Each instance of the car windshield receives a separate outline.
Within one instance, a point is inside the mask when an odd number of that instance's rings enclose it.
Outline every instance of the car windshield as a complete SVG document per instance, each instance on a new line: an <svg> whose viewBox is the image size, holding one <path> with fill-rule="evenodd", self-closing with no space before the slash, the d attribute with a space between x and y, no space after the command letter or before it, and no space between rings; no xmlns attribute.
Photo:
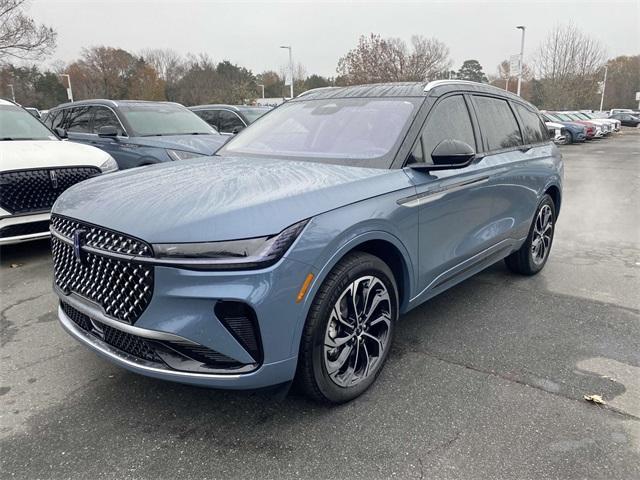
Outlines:
<svg viewBox="0 0 640 480"><path fill-rule="evenodd" d="M271 157L275 155L292 159L366 167L390 168L394 151L408 128L412 113L420 104L422 98L343 98L300 101L292 101L280 106L260 121L248 127L235 137L217 153L222 156L236 156Z"/></svg>
<svg viewBox="0 0 640 480"><path fill-rule="evenodd" d="M0 140L4 141L19 140L56 140L56 137L38 120L26 111L19 107L14 105L0 105Z"/></svg>
<svg viewBox="0 0 640 480"><path fill-rule="evenodd" d="M127 120L133 131L134 136L154 136L212 134L217 134L215 130L203 120L191 111L179 105L155 103L140 103L119 105L119 110Z"/></svg>
<svg viewBox="0 0 640 480"><path fill-rule="evenodd" d="M590 120L593 118L584 113L575 113L574 115L580 119L585 120Z"/></svg>
<svg viewBox="0 0 640 480"><path fill-rule="evenodd" d="M240 110L244 116L245 116L249 123L252 123L263 115L271 110L270 108L260 107L254 108L243 108Z"/></svg>
<svg viewBox="0 0 640 480"><path fill-rule="evenodd" d="M566 122L570 122L575 120L571 119L568 115L565 114L555 113L553 115L562 121Z"/></svg>
<svg viewBox="0 0 640 480"><path fill-rule="evenodd" d="M544 117L549 121L554 122L561 122L563 121L559 116L547 113L543 113Z"/></svg>

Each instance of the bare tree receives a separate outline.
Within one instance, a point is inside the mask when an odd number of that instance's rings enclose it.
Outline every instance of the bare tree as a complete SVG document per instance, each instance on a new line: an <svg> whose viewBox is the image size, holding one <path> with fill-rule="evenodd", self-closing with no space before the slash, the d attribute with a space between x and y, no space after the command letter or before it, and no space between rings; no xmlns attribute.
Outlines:
<svg viewBox="0 0 640 480"><path fill-rule="evenodd" d="M161 79L168 83L175 83L183 76L186 70L186 63L180 54L171 49L146 49L140 52L140 56L155 69Z"/></svg>
<svg viewBox="0 0 640 480"><path fill-rule="evenodd" d="M432 80L441 72L450 68L452 63L449 59L449 48L442 42L434 38L426 38L415 34L411 39L413 51L409 58L407 75L409 80L418 81Z"/></svg>
<svg viewBox="0 0 640 480"><path fill-rule="evenodd" d="M589 106L597 88L598 74L606 61L606 50L598 40L582 32L572 25L556 26L550 33L540 46L536 58L536 63L542 87L544 106L550 108L584 108Z"/></svg>
<svg viewBox="0 0 640 480"><path fill-rule="evenodd" d="M439 72L448 69L451 64L448 58L449 50L443 43L435 39L430 39L420 36L413 36L411 40L411 51L404 41L398 38L384 38L372 33L369 37L361 36L357 46L339 59L337 71L341 78L348 84L370 83L396 81L425 81L435 78Z"/></svg>
<svg viewBox="0 0 640 480"><path fill-rule="evenodd" d="M24 14L25 0L0 0L0 62L4 62L8 59L13 58L27 60L38 60L49 54L55 49L57 33L52 28L42 25L38 25L30 18Z"/></svg>

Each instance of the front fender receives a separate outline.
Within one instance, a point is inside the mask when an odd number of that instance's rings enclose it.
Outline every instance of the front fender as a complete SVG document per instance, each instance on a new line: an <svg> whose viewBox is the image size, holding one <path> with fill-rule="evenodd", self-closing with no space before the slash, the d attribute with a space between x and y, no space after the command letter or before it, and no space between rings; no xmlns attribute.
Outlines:
<svg viewBox="0 0 640 480"><path fill-rule="evenodd" d="M393 195L385 195L383 203L364 202L323 214L311 220L287 257L308 264L314 277L300 309L301 318L292 337L292 352L297 353L300 338L310 308L314 298L330 271L344 256L361 245L372 240L383 241L396 249L402 259L404 276L402 280L405 287L400 303L400 312L405 311L415 287L418 241L417 219L412 219L415 214L414 209L405 209L397 207L396 200L407 195L400 192ZM380 204L389 207L380 210ZM356 218L365 219L353 223Z"/></svg>

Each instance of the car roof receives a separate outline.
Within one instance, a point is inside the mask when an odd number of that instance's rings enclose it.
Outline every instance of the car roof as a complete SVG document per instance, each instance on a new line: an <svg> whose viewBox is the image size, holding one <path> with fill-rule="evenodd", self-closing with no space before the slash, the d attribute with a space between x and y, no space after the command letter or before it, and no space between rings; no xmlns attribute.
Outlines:
<svg viewBox="0 0 640 480"><path fill-rule="evenodd" d="M0 105L11 106L9 105L17 106L17 104L11 101L3 99L0 98Z"/></svg>
<svg viewBox="0 0 640 480"><path fill-rule="evenodd" d="M244 109L270 109L273 107L265 106L239 105L218 104L206 104L202 105L199 105L188 107L190 110L211 109L215 109L220 108L229 109L237 111L240 111Z"/></svg>
<svg viewBox="0 0 640 480"><path fill-rule="evenodd" d="M304 92L292 100L305 99L356 98L391 97L425 97L430 95L437 96L453 91L464 91L494 94L520 102L536 108L524 99L512 93L491 85L463 80L438 80L427 82L400 82L384 83L339 87L323 87Z"/></svg>
<svg viewBox="0 0 640 480"><path fill-rule="evenodd" d="M54 107L55 109L86 105L102 105L110 107L115 107L127 105L133 105L142 104L147 105L160 104L181 105L175 102L159 101L135 100L121 100L99 99L88 99L77 101L64 103Z"/></svg>

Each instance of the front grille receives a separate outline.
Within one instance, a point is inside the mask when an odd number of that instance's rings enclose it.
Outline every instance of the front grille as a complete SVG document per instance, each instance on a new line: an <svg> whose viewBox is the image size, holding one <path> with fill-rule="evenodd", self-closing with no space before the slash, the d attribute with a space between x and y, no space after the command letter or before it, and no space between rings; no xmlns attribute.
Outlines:
<svg viewBox="0 0 640 480"><path fill-rule="evenodd" d="M14 214L48 211L61 193L71 186L101 173L100 169L96 167L63 167L65 168L25 170L0 173L0 207Z"/></svg>
<svg viewBox="0 0 640 480"><path fill-rule="evenodd" d="M156 362L161 362L161 360L150 345L142 338L132 334L127 333L95 320L90 319L90 317L75 309L65 302L60 302L64 312L72 321L82 329L90 333L99 338L108 344L130 355L146 360Z"/></svg>
<svg viewBox="0 0 640 480"><path fill-rule="evenodd" d="M48 232L49 230L49 220L44 220L46 221L31 222L19 224L11 225L5 227L0 230L0 238L4 238Z"/></svg>
<svg viewBox="0 0 640 480"><path fill-rule="evenodd" d="M55 232L70 240L75 230L85 230L85 245L105 250L105 255L83 251L80 260L76 258L73 245L53 236L52 245L55 284L64 294L75 293L101 306L107 315L118 320L133 324L145 310L150 302L153 294L154 276L153 267L135 262L108 256L108 252L145 255L151 255L151 247L143 242L109 230L56 216L52 216L52 226Z"/></svg>

